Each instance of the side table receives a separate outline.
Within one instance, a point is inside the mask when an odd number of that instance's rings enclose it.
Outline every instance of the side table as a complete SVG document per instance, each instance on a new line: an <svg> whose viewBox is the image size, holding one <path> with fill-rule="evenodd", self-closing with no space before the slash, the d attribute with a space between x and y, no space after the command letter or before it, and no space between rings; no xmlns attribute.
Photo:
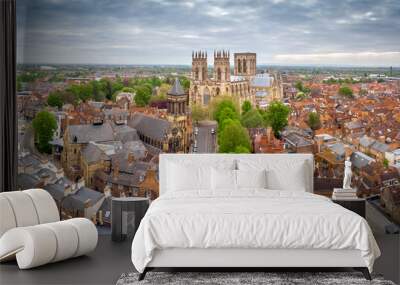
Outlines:
<svg viewBox="0 0 400 285"><path fill-rule="evenodd" d="M126 239L132 239L134 236L139 226L141 220L144 216L149 206L150 198L136 197L113 197L111 204L111 223L112 241L122 241Z"/></svg>
<svg viewBox="0 0 400 285"><path fill-rule="evenodd" d="M364 198L353 198L349 199L343 198L332 198L332 200L333 202L338 204L347 209L352 211L365 218L365 209L366 207Z"/></svg>

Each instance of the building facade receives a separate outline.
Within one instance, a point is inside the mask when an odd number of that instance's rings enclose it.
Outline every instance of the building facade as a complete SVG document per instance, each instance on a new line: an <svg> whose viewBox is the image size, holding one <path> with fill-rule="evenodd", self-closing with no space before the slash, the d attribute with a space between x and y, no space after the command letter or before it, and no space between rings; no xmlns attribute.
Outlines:
<svg viewBox="0 0 400 285"><path fill-rule="evenodd" d="M192 129L191 122L187 108L188 103L187 101L188 95L182 87L178 79L176 79L174 84L167 94L167 111L165 119L141 113L134 114L128 123L132 128L136 129L141 140L146 144L156 148L163 152L174 153L185 153L189 152L192 135ZM205 72L199 68L199 73L203 74Z"/></svg>
<svg viewBox="0 0 400 285"><path fill-rule="evenodd" d="M191 83L189 93L189 105L195 104L205 106L207 106L212 99L221 95L233 97L240 105L246 100L251 102L253 106L265 107L271 100L279 100L282 96L282 90L278 74L272 74L265 73L257 74L256 63L256 53L234 53L234 64L233 75L231 74L230 57L230 52L223 50L221 51L214 51L214 64L212 72L212 77L209 77L208 62L208 57L207 52L202 51L192 52L192 70Z"/></svg>

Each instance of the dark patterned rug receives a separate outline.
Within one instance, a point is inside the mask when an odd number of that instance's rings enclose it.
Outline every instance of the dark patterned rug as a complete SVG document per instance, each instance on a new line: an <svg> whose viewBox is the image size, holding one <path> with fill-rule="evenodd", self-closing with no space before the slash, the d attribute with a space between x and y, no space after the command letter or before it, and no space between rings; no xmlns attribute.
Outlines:
<svg viewBox="0 0 400 285"><path fill-rule="evenodd" d="M144 280L138 282L138 273L133 273L123 274L117 282L117 285L139 285L154 284L161 285L165 284L180 285L191 284L236 285L256 284L279 285L318 284L331 285L356 285L360 284L377 285L396 285L393 282L385 280L380 276L373 275L373 281L366 280L360 272L320 272L316 273L310 272L148 272Z"/></svg>

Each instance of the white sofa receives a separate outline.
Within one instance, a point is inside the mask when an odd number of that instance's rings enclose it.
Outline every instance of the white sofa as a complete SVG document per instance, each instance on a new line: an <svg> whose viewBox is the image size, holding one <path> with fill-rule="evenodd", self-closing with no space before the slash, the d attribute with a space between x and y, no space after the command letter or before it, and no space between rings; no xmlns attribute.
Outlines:
<svg viewBox="0 0 400 285"><path fill-rule="evenodd" d="M62 260L83 255L94 250L97 244L98 236L97 230L92 221L84 218L77 218L61 221L59 215L57 207L53 198L47 191L40 189L29 189L31 190L8 192L0 193L0 261L6 261L16 258L18 265L20 269L27 269Z"/></svg>

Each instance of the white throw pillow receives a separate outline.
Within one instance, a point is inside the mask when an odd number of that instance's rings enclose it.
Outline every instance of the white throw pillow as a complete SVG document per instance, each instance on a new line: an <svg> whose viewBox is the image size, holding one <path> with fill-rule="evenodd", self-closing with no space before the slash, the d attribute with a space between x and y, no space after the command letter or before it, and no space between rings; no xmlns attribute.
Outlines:
<svg viewBox="0 0 400 285"><path fill-rule="evenodd" d="M211 189L211 178L210 173L211 167L205 167L189 165L182 164L170 163L168 171L168 191L184 191L198 189Z"/></svg>
<svg viewBox="0 0 400 285"><path fill-rule="evenodd" d="M281 162L276 164L273 168L267 169L267 185L268 189L278 190L297 191L301 191L306 192L307 186L307 171L306 164L303 160L302 162Z"/></svg>
<svg viewBox="0 0 400 285"><path fill-rule="evenodd" d="M228 169L223 169L215 168L213 167L211 172L212 178L212 189L217 191L220 190L226 190L231 191L236 190L236 183L237 185L236 178L236 170Z"/></svg>
<svg viewBox="0 0 400 285"><path fill-rule="evenodd" d="M267 188L267 173L266 169L250 171L251 170L240 170L240 169L236 171L237 179L237 186L239 189L242 188Z"/></svg>

